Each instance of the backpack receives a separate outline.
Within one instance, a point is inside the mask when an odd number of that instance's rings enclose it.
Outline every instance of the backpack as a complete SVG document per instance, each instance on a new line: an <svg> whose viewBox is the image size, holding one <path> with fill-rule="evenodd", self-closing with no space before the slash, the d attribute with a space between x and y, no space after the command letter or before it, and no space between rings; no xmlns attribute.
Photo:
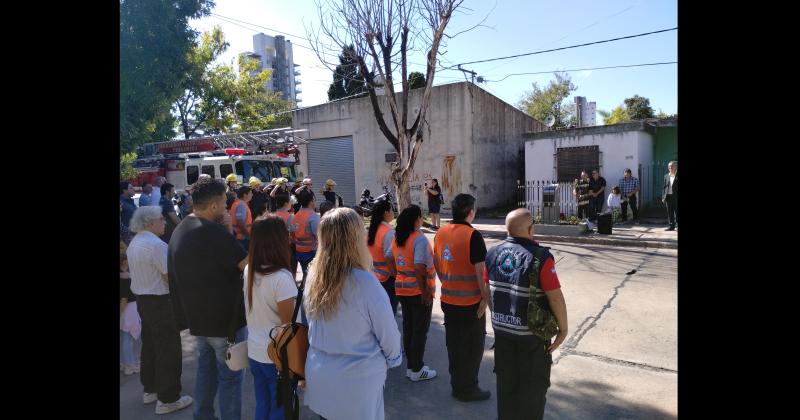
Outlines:
<svg viewBox="0 0 800 420"><path fill-rule="evenodd" d="M558 325L555 317L550 310L548 302L543 290L541 289L540 276L541 270L544 264L545 251L550 249L546 247L538 247L534 253L534 267L531 272L530 293L527 312L528 324L534 335L547 342L558 333Z"/></svg>
<svg viewBox="0 0 800 420"><path fill-rule="evenodd" d="M277 399L278 406L283 406L285 419L299 420L299 398L297 394L297 384L299 380L305 379L305 364L309 346L308 331L308 325L296 322L297 317L302 301L305 277L300 285L293 314L290 322L273 328L269 333L270 340L267 351L270 358L274 363L278 372Z"/></svg>

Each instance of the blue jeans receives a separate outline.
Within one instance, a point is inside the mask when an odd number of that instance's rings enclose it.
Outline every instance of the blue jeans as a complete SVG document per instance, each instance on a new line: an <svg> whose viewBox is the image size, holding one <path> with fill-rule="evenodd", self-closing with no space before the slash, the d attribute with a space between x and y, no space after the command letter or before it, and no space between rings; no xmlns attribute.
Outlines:
<svg viewBox="0 0 800 420"><path fill-rule="evenodd" d="M196 375L194 420L216 420L214 408L214 401L215 395L219 394L219 406L222 420L241 420L242 387L244 375L243 371L231 371L225 363L225 354L228 346L226 337L212 337L194 336L197 340L197 350L198 366ZM247 327L242 327L236 334L236 343L247 340Z"/></svg>
<svg viewBox="0 0 800 420"><path fill-rule="evenodd" d="M120 330L120 362L125 365L130 367L139 364L139 353L137 347L141 347L136 345L140 343L140 340L136 340L130 333Z"/></svg>
<svg viewBox="0 0 800 420"><path fill-rule="evenodd" d="M274 364L261 363L249 358L250 367L254 382L254 388L256 404L255 420L284 420L284 412L283 407L278 407L277 398L277 387L278 373Z"/></svg>
<svg viewBox="0 0 800 420"><path fill-rule="evenodd" d="M296 252L296 257L301 266L304 277L305 277L309 265L311 261L315 258L316 254L316 250L309 252Z"/></svg>

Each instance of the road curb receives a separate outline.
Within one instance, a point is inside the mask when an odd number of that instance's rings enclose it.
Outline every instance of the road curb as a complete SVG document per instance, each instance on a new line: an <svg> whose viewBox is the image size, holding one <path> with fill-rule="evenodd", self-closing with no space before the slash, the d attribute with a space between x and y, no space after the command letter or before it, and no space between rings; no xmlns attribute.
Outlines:
<svg viewBox="0 0 800 420"><path fill-rule="evenodd" d="M535 235L535 239L540 242L550 242L573 243L596 245L601 245L627 247L637 247L655 249L678 249L677 241L653 241L641 240L619 239L605 238L593 236L568 236L546 235ZM505 232L501 232L484 230L480 230L481 234L485 237L496 239L503 239L507 236Z"/></svg>

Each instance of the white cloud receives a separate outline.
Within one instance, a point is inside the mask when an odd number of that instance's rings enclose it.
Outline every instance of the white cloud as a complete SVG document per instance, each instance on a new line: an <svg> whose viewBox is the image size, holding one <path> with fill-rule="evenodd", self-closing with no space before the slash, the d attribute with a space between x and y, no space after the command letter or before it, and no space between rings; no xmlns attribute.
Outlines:
<svg viewBox="0 0 800 420"><path fill-rule="evenodd" d="M590 77L592 75L593 71L591 70L585 70L581 73L583 77Z"/></svg>

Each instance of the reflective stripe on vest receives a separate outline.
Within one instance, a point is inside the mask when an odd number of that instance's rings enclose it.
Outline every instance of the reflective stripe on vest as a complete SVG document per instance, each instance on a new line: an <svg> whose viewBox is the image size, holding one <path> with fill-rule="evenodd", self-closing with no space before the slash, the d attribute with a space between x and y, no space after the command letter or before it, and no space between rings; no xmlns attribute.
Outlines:
<svg viewBox="0 0 800 420"><path fill-rule="evenodd" d="M307 230L308 228L308 221L310 216L314 214L313 210L305 208L302 208L299 212L294 215L292 222L295 228L294 234L296 247L297 252L313 252L316 248L316 241Z"/></svg>
<svg viewBox="0 0 800 420"><path fill-rule="evenodd" d="M418 231L413 231L402 247L398 247L396 239L392 241L392 253L397 271L397 275L395 283L395 292L397 296L412 296L421 295L414 268L414 254L413 245L418 236L422 234ZM427 267L427 285L432 294L435 295L435 272L434 267ZM429 243L429 251L431 251Z"/></svg>
<svg viewBox="0 0 800 420"><path fill-rule="evenodd" d="M473 265L470 261L470 243L472 235L475 229L463 224L451 223L442 227L436 234L434 241L434 263L437 274L441 282L441 301L448 304L460 306L467 306L479 303L481 299L479 281L483 281L477 274Z"/></svg>
<svg viewBox="0 0 800 420"><path fill-rule="evenodd" d="M383 252L383 241L387 233L391 232L391 228L383 223L381 223L378 228L373 245L368 246L372 258L373 266L373 272L381 283L385 282L388 278L390 274L387 268L387 264Z"/></svg>
<svg viewBox="0 0 800 420"><path fill-rule="evenodd" d="M241 200L237 198L234 202L229 212L232 221L232 225L236 228L239 224L236 218L236 211L239 206L244 205L246 209L246 218L245 225L249 228L252 224L252 214L248 206ZM240 240L245 238L245 236L239 229L235 229L236 239Z"/></svg>

